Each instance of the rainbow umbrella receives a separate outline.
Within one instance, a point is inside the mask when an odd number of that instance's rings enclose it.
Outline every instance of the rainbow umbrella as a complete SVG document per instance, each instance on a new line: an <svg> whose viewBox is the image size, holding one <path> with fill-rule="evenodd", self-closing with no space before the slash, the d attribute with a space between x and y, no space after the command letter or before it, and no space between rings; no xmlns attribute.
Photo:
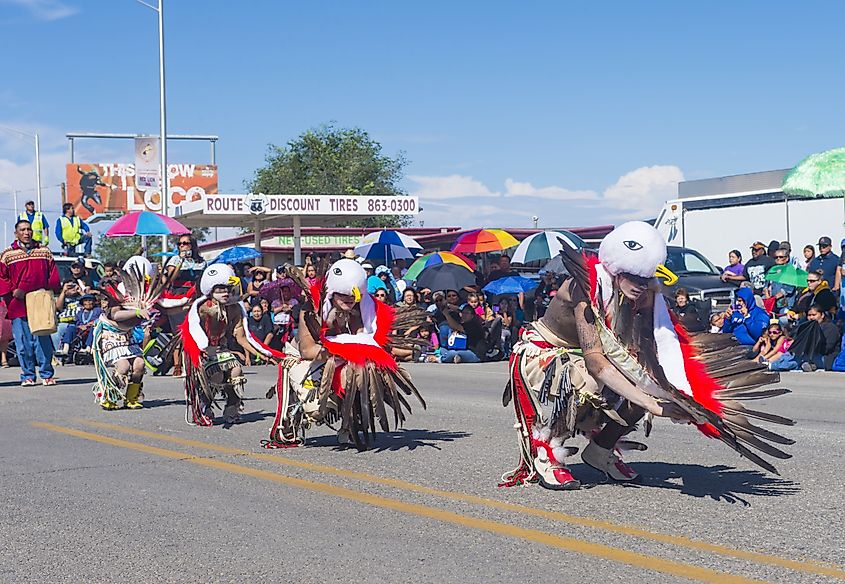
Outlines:
<svg viewBox="0 0 845 584"><path fill-rule="evenodd" d="M480 253L494 251L499 251L516 246L520 243L512 235L505 231L500 229L479 229L464 234L459 237L451 248L453 252L470 253Z"/></svg>
<svg viewBox="0 0 845 584"><path fill-rule="evenodd" d="M462 254L453 252L444 251L427 254L417 259L409 268L402 278L409 281L415 281L423 270L433 266L445 264L453 264L461 266L473 271L476 267L474 262Z"/></svg>
<svg viewBox="0 0 845 584"><path fill-rule="evenodd" d="M155 212L145 211L132 212L118 219L104 235L111 237L134 236L157 236L178 235L190 233L189 229L174 219Z"/></svg>

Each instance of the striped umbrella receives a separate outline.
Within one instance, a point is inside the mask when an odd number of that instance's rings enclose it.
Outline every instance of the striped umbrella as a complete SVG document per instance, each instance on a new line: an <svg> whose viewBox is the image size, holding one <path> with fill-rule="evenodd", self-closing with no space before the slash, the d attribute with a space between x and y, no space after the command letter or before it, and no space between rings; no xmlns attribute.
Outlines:
<svg viewBox="0 0 845 584"><path fill-rule="evenodd" d="M575 249L583 248L586 244L579 236L567 231L543 231L534 234L523 240L515 250L511 262L518 264L523 264L536 261L548 260L560 254L561 244L559 238L567 242Z"/></svg>
<svg viewBox="0 0 845 584"><path fill-rule="evenodd" d="M468 269L473 272L476 267L474 262L462 254L453 252L444 251L427 254L419 258L410 266L403 279L410 281L416 280L421 272L428 267L450 263L451 264L459 265Z"/></svg>
<svg viewBox="0 0 845 584"><path fill-rule="evenodd" d="M132 212L118 219L104 235L110 237L137 236L161 236L186 234L191 233L189 229L174 219L152 211L142 211L138 212Z"/></svg>
<svg viewBox="0 0 845 584"><path fill-rule="evenodd" d="M480 253L494 251L500 251L518 245L518 241L512 235L505 231L500 229L479 229L464 234L459 237L451 248L453 252L468 253Z"/></svg>
<svg viewBox="0 0 845 584"><path fill-rule="evenodd" d="M395 259L412 259L416 253L422 250L422 246L417 243L413 238L392 230L385 230L364 235L354 250L357 255L370 260L383 260L387 263Z"/></svg>

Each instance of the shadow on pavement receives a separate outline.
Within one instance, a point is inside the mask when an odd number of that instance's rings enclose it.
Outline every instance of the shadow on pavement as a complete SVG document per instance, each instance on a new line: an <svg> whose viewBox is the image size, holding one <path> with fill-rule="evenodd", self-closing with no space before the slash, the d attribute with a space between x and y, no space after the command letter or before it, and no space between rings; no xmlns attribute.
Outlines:
<svg viewBox="0 0 845 584"><path fill-rule="evenodd" d="M185 406L185 399L145 399L143 402L144 409L148 408L165 407L175 405Z"/></svg>
<svg viewBox="0 0 845 584"><path fill-rule="evenodd" d="M656 488L674 490L696 498L708 498L733 504L739 503L745 506L751 506L750 501L743 497L772 497L794 495L801 491L799 484L789 479L771 475L762 471L738 469L722 465L709 466L655 462L643 462L632 465L641 476L635 483L614 483L604 480L597 471L584 464L575 464L570 467L576 477L584 476L596 482L584 486L591 487L607 484L628 488Z"/></svg>
<svg viewBox="0 0 845 584"><path fill-rule="evenodd" d="M470 433L459 431L414 429L403 430L388 432L377 432L370 450L377 452L394 451L405 449L412 451L419 447L428 447L440 450L439 443L450 442L463 438L470 437ZM305 443L309 446L332 447L336 450L355 450L350 446L342 446L338 444L336 435L332 434L307 439Z"/></svg>

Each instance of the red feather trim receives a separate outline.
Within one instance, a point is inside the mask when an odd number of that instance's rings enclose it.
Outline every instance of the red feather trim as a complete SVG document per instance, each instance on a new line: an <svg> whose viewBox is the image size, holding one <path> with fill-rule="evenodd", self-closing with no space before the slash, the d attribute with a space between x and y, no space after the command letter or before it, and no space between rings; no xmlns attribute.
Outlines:
<svg viewBox="0 0 845 584"><path fill-rule="evenodd" d="M322 300L321 296L323 287L325 283L325 278L321 278L309 286L309 290L310 296L314 305L315 311L319 314L321 310L321 304Z"/></svg>
<svg viewBox="0 0 845 584"><path fill-rule="evenodd" d="M374 299L376 316L376 330L374 333L374 339L382 348L388 344L388 335L392 329L395 316L395 310L389 305Z"/></svg>
<svg viewBox="0 0 845 584"><path fill-rule="evenodd" d="M196 291L196 286L194 285L185 292L178 294L173 293L170 289L165 290L158 298L165 299L178 299L191 298L195 295Z"/></svg>
<svg viewBox="0 0 845 584"><path fill-rule="evenodd" d="M583 256L588 270L590 290L590 298L595 306L600 306L600 299L597 298L598 279L596 267L600 262L598 256L595 254L585 254Z"/></svg>
<svg viewBox="0 0 845 584"><path fill-rule="evenodd" d="M685 329L670 312L675 327L684 361L684 369L692 390L693 397L701 406L721 416L722 404L713 394L725 388L709 375L704 364L698 360L698 353L692 344Z"/></svg>
<svg viewBox="0 0 845 584"><path fill-rule="evenodd" d="M201 351L200 350L190 331L188 317L177 327L182 337L184 351L188 356L191 362L195 367L199 367Z"/></svg>
<svg viewBox="0 0 845 584"><path fill-rule="evenodd" d="M341 378L342 380L342 373L344 369L345 365L343 365L335 368L333 375L332 382L332 388L335 394L341 399L345 396L345 390L342 385Z"/></svg>
<svg viewBox="0 0 845 584"><path fill-rule="evenodd" d="M346 361L364 366L367 362L371 362L380 367L395 371L397 368L397 364L391 355L383 348L365 344L349 343L340 343L331 341L323 336L322 341L323 346L328 350L330 354L340 357Z"/></svg>

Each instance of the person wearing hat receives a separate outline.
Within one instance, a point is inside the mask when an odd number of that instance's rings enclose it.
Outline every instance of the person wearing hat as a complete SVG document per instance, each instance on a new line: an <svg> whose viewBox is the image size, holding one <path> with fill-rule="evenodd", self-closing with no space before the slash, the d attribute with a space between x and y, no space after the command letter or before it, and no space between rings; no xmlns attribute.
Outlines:
<svg viewBox="0 0 845 584"><path fill-rule="evenodd" d="M789 263L797 269L805 269L805 265L803 261L798 257L792 254L792 250L791 245L789 241L781 241L778 248L779 252L781 250L785 251L789 259ZM776 252L775 257L778 256Z"/></svg>
<svg viewBox="0 0 845 584"><path fill-rule="evenodd" d="M25 211L20 213L18 219L30 222L33 232L33 241L45 246L49 246L49 222L45 215L40 210L36 211L34 201L30 200L25 203Z"/></svg>
<svg viewBox="0 0 845 584"><path fill-rule="evenodd" d="M72 279L76 282L81 293L86 293L94 287L94 283L90 274L86 268L85 260L82 258L78 258L70 266L71 275Z"/></svg>
<svg viewBox="0 0 845 584"><path fill-rule="evenodd" d="M839 268L841 258L832 252L832 242L831 238L827 236L819 237L818 245L819 253L808 265L807 271L811 273L820 270L823 272L823 278L832 288L834 292L838 294L839 290L836 286L836 274Z"/></svg>
<svg viewBox="0 0 845 584"><path fill-rule="evenodd" d="M766 285L766 273L775 263L774 259L767 254L768 248L763 242L757 241L751 245L752 258L745 263L742 280L750 282L753 291L755 295L761 295Z"/></svg>
<svg viewBox="0 0 845 584"><path fill-rule="evenodd" d="M76 334L86 333L85 351L90 353L93 343L93 332L94 326L102 313L101 308L96 305L96 300L94 294L84 294L81 298L81 307L77 309L75 325Z"/></svg>

